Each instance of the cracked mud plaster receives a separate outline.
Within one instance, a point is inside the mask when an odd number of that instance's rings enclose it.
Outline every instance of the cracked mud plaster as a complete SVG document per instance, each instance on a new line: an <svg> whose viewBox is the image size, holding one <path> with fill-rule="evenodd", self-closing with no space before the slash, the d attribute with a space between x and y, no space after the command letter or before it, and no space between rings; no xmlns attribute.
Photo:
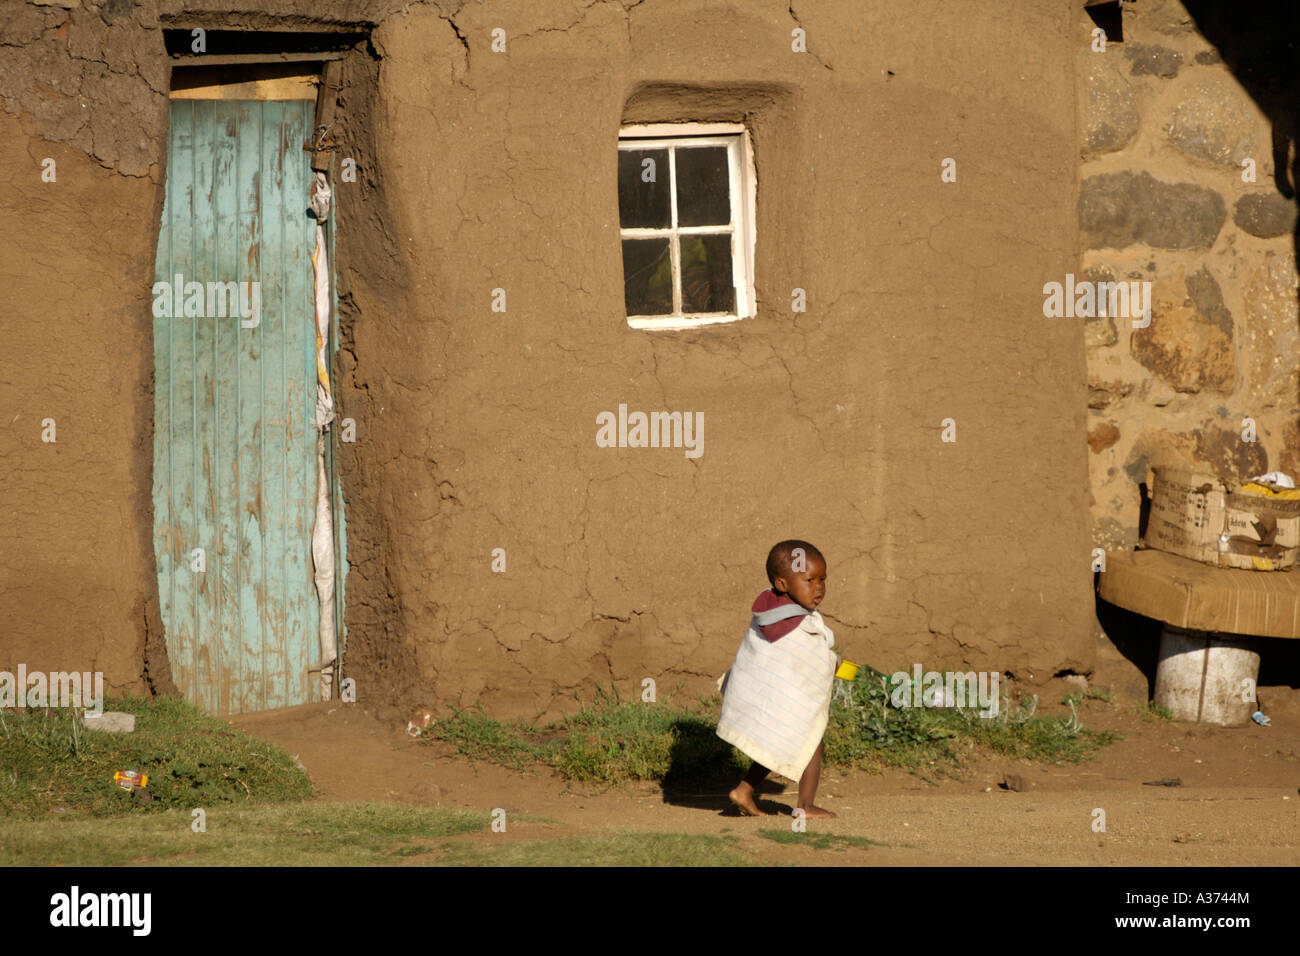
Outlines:
<svg viewBox="0 0 1300 956"><path fill-rule="evenodd" d="M912 662L1050 674L1083 658L1093 627L1086 554L1086 454L1081 331L1065 325L1017 325L1007 317L1041 311L1042 276L1061 276L1073 255L1073 105L1068 36L1055 14L1026 10L1019 25L1040 59L1026 63L1022 44L1005 45L997 0L965 20L946 16L939 0L865 12L859 0L685 6L670 1L403 3L358 4L373 46L345 58L340 136L358 164L358 183L339 186L340 414L356 419L356 442L339 448L349 545L347 671L367 705L402 712L416 694L508 715L545 713L612 682L627 699L651 676L660 691L707 692L733 657L772 542L792 535L816 541L831 563L826 614L847 657L881 667ZM56 591L82 595L51 623L139 679L140 595L155 589L149 512L152 354L147 291L157 233L167 105L159 15L183 12L178 2L90 5L4 8L0 123L16 144L16 182L50 143L91 156L52 216L26 185L20 234L38 236L30 251L11 239L7 261L36 263L15 293L25 350L56 378L22 383L21 393L76 395L71 421L97 441L59 444L62 472L25 447L17 467L38 504L19 526L34 571ZM752 131L758 175L757 317L705 331L649 335L624 322L614 158L622 122L743 121ZM597 448L595 416L624 402L631 408L703 411L708 439L702 459L685 459L679 450ZM109 503L92 543L47 534L50 518L97 494ZM267 13L241 13L251 27L303 22L305 2L266 2ZM958 155L959 185L939 187L938 158ZM806 28L811 56L790 52L792 27ZM960 441L941 444L939 421L956 419ZM507 29L508 53L491 53L490 30ZM792 288L808 291L808 312L790 312ZM506 289L508 311L491 312L492 289ZM507 572L491 572L493 548L507 551ZM51 294L68 322L48 323ZM83 121L87 96L102 106Z"/></svg>
<svg viewBox="0 0 1300 956"><path fill-rule="evenodd" d="M158 180L164 151L167 123L167 62L155 3L109 1L98 5L87 2L65 7L16 2L0 8L0 106L11 115L24 117L46 141L74 147L120 175Z"/></svg>
<svg viewBox="0 0 1300 956"><path fill-rule="evenodd" d="M0 650L35 670L101 670L109 693L166 691L171 683L155 608L157 585L152 543L152 324L149 294L162 197L161 164L165 142L166 100L162 40L149 6L0 4L0 142L0 181L6 183L0 261L6 263L7 343L18 357L0 388L0 405L7 410L0 447L0 468L8 477L6 586L0 593L0 618L10 623ZM39 423L49 417L58 425L54 444L39 441ZM42 180L45 159L54 159L55 181Z"/></svg>
<svg viewBox="0 0 1300 956"><path fill-rule="evenodd" d="M341 403L358 421L358 443L342 451L349 534L348 627L351 672L400 712L413 696L532 717L575 707L601 684L636 699L644 676L666 691L707 692L734 656L770 545L784 536L813 539L831 561L826 614L847 657L885 667L911 662L1049 676L1063 666L1086 669L1094 627L1087 575L1074 574L1069 541L1087 542L1086 435L1084 381L1081 329L1007 322L1008 315L1041 313L1041 283L1008 276L1064 273L1074 254L1072 81L1005 48L990 17L986 36L930 5L865 16L859 3L758 3L689 10L672 3L470 3L402 6L374 29L374 84L356 131L376 158L358 222L339 236L346 306ZM700 332L653 334L628 330L623 313L614 156L620 123L744 121L753 135L758 178L757 318ZM703 410L708 440L701 460L648 449L601 449L594 444L596 414L624 402L631 408ZM1058 16L1030 14L1027 26L1047 65L1069 48ZM962 186L940 187L938 159L957 154ZM792 27L807 28L811 57L790 52ZM957 419L959 443L941 444L939 422ZM790 312L793 287L808 289L809 311ZM507 30L507 53L491 52L493 28ZM506 289L507 312L491 312L492 289ZM493 548L506 550L506 573L492 573ZM970 82L990 92L975 102L959 93ZM939 90L924 79L932 68L947 77Z"/></svg>

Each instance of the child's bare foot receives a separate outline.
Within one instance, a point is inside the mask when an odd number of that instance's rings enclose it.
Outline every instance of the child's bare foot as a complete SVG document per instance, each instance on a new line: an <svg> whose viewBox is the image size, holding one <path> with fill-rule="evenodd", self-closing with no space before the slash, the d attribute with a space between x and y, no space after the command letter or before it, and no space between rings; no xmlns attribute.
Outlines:
<svg viewBox="0 0 1300 956"><path fill-rule="evenodd" d="M836 817L836 814L823 808L814 805L809 807L799 807L804 811L805 817L809 818L816 817L822 817L831 818Z"/></svg>
<svg viewBox="0 0 1300 956"><path fill-rule="evenodd" d="M753 798L753 790L742 783L728 793L731 802L739 811L742 815L751 816L761 816L768 815L758 807Z"/></svg>

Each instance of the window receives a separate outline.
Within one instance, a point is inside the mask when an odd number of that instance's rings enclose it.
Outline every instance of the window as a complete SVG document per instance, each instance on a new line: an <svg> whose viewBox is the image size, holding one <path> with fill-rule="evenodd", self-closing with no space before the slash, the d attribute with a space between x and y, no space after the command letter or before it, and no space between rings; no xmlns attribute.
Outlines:
<svg viewBox="0 0 1300 956"><path fill-rule="evenodd" d="M618 192L627 320L631 327L647 329L683 329L749 317L754 314L753 270L755 177L748 135L743 126L728 124L684 124L624 127L620 135L618 159Z"/></svg>

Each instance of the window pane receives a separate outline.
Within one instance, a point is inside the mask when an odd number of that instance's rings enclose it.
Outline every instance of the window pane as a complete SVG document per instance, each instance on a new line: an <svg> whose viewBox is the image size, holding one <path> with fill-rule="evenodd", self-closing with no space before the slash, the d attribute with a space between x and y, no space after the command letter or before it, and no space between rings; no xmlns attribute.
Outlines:
<svg viewBox="0 0 1300 956"><path fill-rule="evenodd" d="M735 311L735 292L733 281L730 233L710 235L681 235L682 313L699 313L712 312L731 313Z"/></svg>
<svg viewBox="0 0 1300 956"><path fill-rule="evenodd" d="M618 179L620 223L621 228L667 228L671 226L670 189L667 149L648 150L619 150Z"/></svg>
<svg viewBox="0 0 1300 956"><path fill-rule="evenodd" d="M670 314L673 309L673 281L669 238L629 239L622 241L625 284L625 302L628 315L653 315Z"/></svg>
<svg viewBox="0 0 1300 956"><path fill-rule="evenodd" d="M676 176L679 226L704 225L725 225L730 223L729 175L726 149L722 147L680 148L676 149Z"/></svg>

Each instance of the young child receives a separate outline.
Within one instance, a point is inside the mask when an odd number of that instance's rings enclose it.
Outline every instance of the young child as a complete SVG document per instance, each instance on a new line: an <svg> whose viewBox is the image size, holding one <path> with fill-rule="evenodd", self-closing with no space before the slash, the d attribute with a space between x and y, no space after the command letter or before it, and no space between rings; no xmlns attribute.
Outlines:
<svg viewBox="0 0 1300 956"><path fill-rule="evenodd" d="M726 679L718 735L754 760L740 784L729 793L730 801L745 815L764 815L753 799L755 788L772 770L799 783L798 806L809 818L835 815L815 805L832 687L838 662L832 633L816 610L825 596L826 562L819 550L803 540L785 540L772 547L765 568L773 589L761 593L752 605L753 618Z"/></svg>

